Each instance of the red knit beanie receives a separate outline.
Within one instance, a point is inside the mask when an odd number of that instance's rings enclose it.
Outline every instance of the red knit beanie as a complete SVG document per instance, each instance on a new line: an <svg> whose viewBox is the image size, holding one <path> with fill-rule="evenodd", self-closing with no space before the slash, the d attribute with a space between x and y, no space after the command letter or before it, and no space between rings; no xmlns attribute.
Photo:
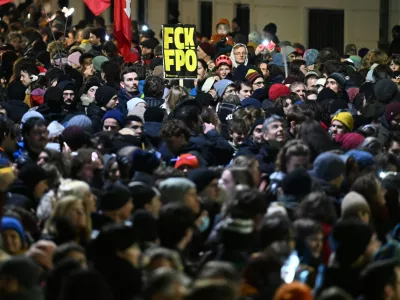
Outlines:
<svg viewBox="0 0 400 300"><path fill-rule="evenodd" d="M400 114L400 103L396 102L391 102L393 103L388 104L385 109L385 116L386 120L390 123L393 119L395 119L398 114Z"/></svg>
<svg viewBox="0 0 400 300"><path fill-rule="evenodd" d="M269 90L269 98L271 101L275 101L278 97L291 95L290 94L290 89L286 86L282 84L275 84L271 86Z"/></svg>
<svg viewBox="0 0 400 300"><path fill-rule="evenodd" d="M344 134L339 134L335 137L335 141L340 144L342 149L347 151L348 150L356 149L357 148L362 144L365 139L366 138L362 135L357 133L348 133Z"/></svg>

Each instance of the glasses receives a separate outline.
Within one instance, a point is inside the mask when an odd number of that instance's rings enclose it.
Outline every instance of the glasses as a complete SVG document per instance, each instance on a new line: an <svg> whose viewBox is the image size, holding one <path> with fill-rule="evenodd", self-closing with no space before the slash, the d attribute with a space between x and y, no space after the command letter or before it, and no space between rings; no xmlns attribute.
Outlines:
<svg viewBox="0 0 400 300"><path fill-rule="evenodd" d="M264 85L264 81L260 82L255 82L254 85L257 86L263 86Z"/></svg>

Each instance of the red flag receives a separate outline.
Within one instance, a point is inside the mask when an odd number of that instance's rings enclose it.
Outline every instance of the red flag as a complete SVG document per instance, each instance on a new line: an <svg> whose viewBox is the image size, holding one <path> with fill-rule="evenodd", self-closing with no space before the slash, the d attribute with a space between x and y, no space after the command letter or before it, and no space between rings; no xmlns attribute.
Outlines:
<svg viewBox="0 0 400 300"><path fill-rule="evenodd" d="M85 3L92 12L93 14L97 16L99 15L110 6L111 2L111 0L84 0ZM0 1L4 1L5 0L0 0Z"/></svg>
<svg viewBox="0 0 400 300"><path fill-rule="evenodd" d="M115 0L114 5L114 32L113 34L118 43L118 49L121 54L124 58L126 62L136 62L140 57L138 54L131 51L132 36L131 23L131 0Z"/></svg>
<svg viewBox="0 0 400 300"><path fill-rule="evenodd" d="M13 2L13 0L0 0L0 6L8 3Z"/></svg>

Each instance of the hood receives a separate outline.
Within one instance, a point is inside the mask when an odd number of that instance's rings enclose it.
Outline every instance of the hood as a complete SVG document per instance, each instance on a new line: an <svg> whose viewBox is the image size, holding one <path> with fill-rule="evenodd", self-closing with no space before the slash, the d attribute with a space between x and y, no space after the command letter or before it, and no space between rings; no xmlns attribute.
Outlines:
<svg viewBox="0 0 400 300"><path fill-rule="evenodd" d="M239 47L244 47L246 50L246 59L244 63L245 67L248 63L248 50L246 45L245 44L237 43L232 49L230 57L231 60L234 68L237 68L238 66L238 65L235 60L234 53L235 49L237 49Z"/></svg>

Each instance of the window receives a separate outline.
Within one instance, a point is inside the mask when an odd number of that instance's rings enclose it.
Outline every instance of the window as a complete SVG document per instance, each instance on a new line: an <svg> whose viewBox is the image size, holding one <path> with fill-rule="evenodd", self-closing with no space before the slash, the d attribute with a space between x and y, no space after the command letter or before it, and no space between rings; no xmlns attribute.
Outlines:
<svg viewBox="0 0 400 300"><path fill-rule="evenodd" d="M137 11L138 22L139 24L143 24L147 23L148 14L148 5L147 0L138 0Z"/></svg>
<svg viewBox="0 0 400 300"><path fill-rule="evenodd" d="M210 1L201 1L200 4L200 21L201 19L200 28L200 32L203 37L205 37L209 38L212 36L213 28L212 21L213 11L212 2Z"/></svg>
<svg viewBox="0 0 400 300"><path fill-rule="evenodd" d="M168 24L175 24L179 23L179 1L177 0L168 0L167 5L167 10L168 14L167 18Z"/></svg>
<svg viewBox="0 0 400 300"><path fill-rule="evenodd" d="M250 26L250 6L247 4L236 4L236 19L241 29L240 32L247 36L249 34Z"/></svg>

